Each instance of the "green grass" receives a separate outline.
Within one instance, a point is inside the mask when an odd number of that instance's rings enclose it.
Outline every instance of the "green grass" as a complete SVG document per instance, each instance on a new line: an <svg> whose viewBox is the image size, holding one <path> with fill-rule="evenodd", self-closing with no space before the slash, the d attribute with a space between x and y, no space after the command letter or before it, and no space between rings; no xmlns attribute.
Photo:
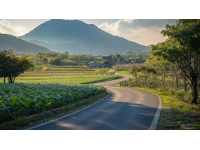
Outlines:
<svg viewBox="0 0 200 150"><path fill-rule="evenodd" d="M138 89L154 93L160 96L162 100L162 108L160 117L157 129L160 130L171 130L190 129L200 129L200 105L191 104L190 101L190 97L188 93L171 89L162 89L156 88L158 89L140 88L136 87L136 89Z"/></svg>
<svg viewBox="0 0 200 150"><path fill-rule="evenodd" d="M132 75L131 72L131 70L122 70L120 71L116 71L119 73L130 75Z"/></svg>

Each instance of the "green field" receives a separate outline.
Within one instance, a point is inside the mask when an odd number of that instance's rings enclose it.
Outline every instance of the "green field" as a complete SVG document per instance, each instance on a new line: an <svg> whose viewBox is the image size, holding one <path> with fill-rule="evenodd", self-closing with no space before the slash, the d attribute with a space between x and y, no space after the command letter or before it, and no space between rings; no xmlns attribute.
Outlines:
<svg viewBox="0 0 200 150"><path fill-rule="evenodd" d="M0 123L3 123L9 121L14 120L23 116L27 116L45 111L52 109L71 103L86 99L99 94L107 92L106 91L106 89L102 87L98 87L86 85L70 85L50 84L0 84L0 90L1 88L0 95Z"/></svg>
<svg viewBox="0 0 200 150"><path fill-rule="evenodd" d="M84 75L75 75L61 76L57 76L39 77L20 77L16 79L16 83L51 83L68 84L86 84L98 82L103 81L115 79L120 77L116 75L88 75L82 74Z"/></svg>
<svg viewBox="0 0 200 150"><path fill-rule="evenodd" d="M42 83L47 83L69 84L86 84L104 81L116 79L121 77L120 76L112 74L109 74L107 73L109 69L108 68L96 69L90 69L86 67L76 66L77 67L71 66L65 67L67 66L60 67L50 66L52 67L48 67L43 71L38 71L26 72L18 77L16 79L16 83L37 83L44 84ZM0 79L0 83L2 82L3 84L3 80L1 77Z"/></svg>
<svg viewBox="0 0 200 150"><path fill-rule="evenodd" d="M100 86L94 86L89 84L93 83L115 79L121 77L113 74L98 74L103 70L95 70L79 68L70 68L70 74L69 72L69 68L61 67L59 68L52 68L49 70L37 72L27 72L16 78L16 82L13 84L3 83L3 79L1 77L0 82L0 125L11 122L16 121L22 118L31 116L37 114L43 113L51 110L79 102L85 102L83 101L99 95L106 95L106 89ZM82 105L79 106L82 107Z"/></svg>

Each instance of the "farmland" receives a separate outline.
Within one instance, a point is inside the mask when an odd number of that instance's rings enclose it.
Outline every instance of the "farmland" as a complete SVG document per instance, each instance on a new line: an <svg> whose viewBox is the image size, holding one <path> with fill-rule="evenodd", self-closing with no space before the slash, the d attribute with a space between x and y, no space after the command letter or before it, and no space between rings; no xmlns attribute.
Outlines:
<svg viewBox="0 0 200 150"><path fill-rule="evenodd" d="M18 77L20 78L16 79L16 83L51 83L68 84L86 84L98 82L102 81L111 80L119 77L120 76L112 75L72 75L68 76L57 76L41 77Z"/></svg>
<svg viewBox="0 0 200 150"><path fill-rule="evenodd" d="M58 84L87 84L104 81L115 79L120 77L120 76L112 74L107 74L108 70L107 68L99 69L91 69L84 67L76 67L72 66L74 67L49 67L47 68L43 71L37 71L27 72L16 78L16 83L32 83L36 84L38 83L42 84L46 83L47 84L53 84L51 83ZM4 79L0 78L0 82L3 82L3 80Z"/></svg>
<svg viewBox="0 0 200 150"><path fill-rule="evenodd" d="M81 85L71 85L49 84L10 84L12 85L6 84L0 84L1 91L0 92L1 97L0 98L0 123L5 123L3 122L14 120L18 118L23 116L27 116L45 111L59 107L63 105L69 104L75 102L106 92L106 89L102 87L89 86Z"/></svg>
<svg viewBox="0 0 200 150"><path fill-rule="evenodd" d="M38 71L26 72L18 77L15 82L15 84L3 84L2 77L0 80L0 125L18 120L22 118L46 112L65 106L69 106L73 104L86 101L86 100L99 95L106 95L106 89L100 86L94 86L90 84L93 83L115 79L121 77L116 75L106 73L107 69L90 69L82 67L50 67L43 71ZM79 106L82 107L82 105Z"/></svg>

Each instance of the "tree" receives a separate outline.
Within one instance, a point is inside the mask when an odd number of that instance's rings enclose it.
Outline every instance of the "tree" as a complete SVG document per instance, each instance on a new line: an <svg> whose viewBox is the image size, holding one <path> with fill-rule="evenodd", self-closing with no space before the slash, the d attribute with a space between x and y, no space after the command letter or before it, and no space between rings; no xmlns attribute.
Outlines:
<svg viewBox="0 0 200 150"><path fill-rule="evenodd" d="M140 72L140 67L135 65L133 65L131 72L132 76L135 76L136 81L138 78L138 72Z"/></svg>
<svg viewBox="0 0 200 150"><path fill-rule="evenodd" d="M20 75L20 74L25 72L27 70L32 66L32 64L28 59L28 58L24 56L25 57L16 57L13 51L9 50L10 51L1 51L0 54L0 76L4 78L4 82L5 84L5 79L8 78L8 82L10 83L14 83L15 82L15 78Z"/></svg>
<svg viewBox="0 0 200 150"><path fill-rule="evenodd" d="M3 73L2 69L0 69L0 78L3 77L4 79L4 84L6 82L5 78L6 78L4 74Z"/></svg>
<svg viewBox="0 0 200 150"><path fill-rule="evenodd" d="M178 20L176 24L174 25L166 25L166 29L161 32L164 36L168 37L168 39L164 42L154 45L151 46L151 53L156 57L160 57L170 62L171 63L176 65L177 67L181 72L183 76L188 82L191 88L192 101L191 102L196 104L198 99L198 79L200 76L200 20L190 19L186 20L182 19L184 20Z"/></svg>
<svg viewBox="0 0 200 150"><path fill-rule="evenodd" d="M14 56L14 52L9 50L10 51L0 51L0 77L3 77L4 79L4 84L6 81L5 80L7 76L8 72L8 70L6 70L10 67L9 64L10 66L10 61Z"/></svg>
<svg viewBox="0 0 200 150"><path fill-rule="evenodd" d="M103 63L105 65L109 65L109 62L106 60L104 60Z"/></svg>
<svg viewBox="0 0 200 150"><path fill-rule="evenodd" d="M50 64L58 66L61 65L61 59L59 58L52 58L54 59L50 60Z"/></svg>
<svg viewBox="0 0 200 150"><path fill-rule="evenodd" d="M139 71L143 73L145 77L145 84L148 79L148 77L152 76L150 75L155 75L156 74L156 70L152 67L150 66L140 66Z"/></svg>
<svg viewBox="0 0 200 150"><path fill-rule="evenodd" d="M173 64L171 64L167 61L159 57L160 58L156 57L152 56L154 55L150 55L150 57L146 60L146 64L147 62L151 67L155 69L157 74L159 74L163 76L162 79L163 77L163 81L165 84L166 73L170 71L169 70L172 65Z"/></svg>

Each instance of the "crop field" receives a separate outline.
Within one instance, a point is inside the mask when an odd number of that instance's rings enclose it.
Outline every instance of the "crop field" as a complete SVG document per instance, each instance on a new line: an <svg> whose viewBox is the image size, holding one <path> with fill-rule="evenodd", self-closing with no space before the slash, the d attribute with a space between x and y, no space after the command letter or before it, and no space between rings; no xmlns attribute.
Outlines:
<svg viewBox="0 0 200 150"><path fill-rule="evenodd" d="M51 83L68 84L86 84L98 82L103 81L115 79L120 77L116 75L88 75L82 74L84 75L77 75L59 76L53 76L43 77L45 76L39 77L19 77L16 79L16 83Z"/></svg>
<svg viewBox="0 0 200 150"><path fill-rule="evenodd" d="M51 67L53 66L49 67L46 70L42 71L38 71L26 72L22 74L18 77L16 79L16 83L40 83L40 84L44 83L48 83L69 84L87 84L104 81L116 79L121 77L120 76L112 74L107 74L107 73L109 69L108 68L98 69L91 69L84 67L79 66L73 67L75 66L61 67ZM1 77L0 79L0 83L3 83L3 79Z"/></svg>
<svg viewBox="0 0 200 150"><path fill-rule="evenodd" d="M96 74L95 72L81 71L66 71L68 72L64 71L46 71L42 72L27 72L19 76L22 77L34 77L49 76L62 76L77 75L79 74L84 75L92 75Z"/></svg>
<svg viewBox="0 0 200 150"><path fill-rule="evenodd" d="M36 114L42 113L47 111L67 105L75 103L101 94L106 93L106 89L102 87L90 85L92 83L115 79L121 77L113 74L98 74L99 70L83 70L83 68L72 68L71 73L69 73L69 68L64 68L65 70L61 67L57 70L53 70L36 72L27 72L16 78L16 80L14 84L3 83L3 79L1 77L0 80L0 125L8 122L17 120L21 118L30 116Z"/></svg>
<svg viewBox="0 0 200 150"><path fill-rule="evenodd" d="M102 87L99 87L87 85L72 85L50 84L0 84L0 124L9 121L14 120L21 117L39 113L48 110L53 109L58 107L88 98L101 93L105 93L106 89Z"/></svg>
<svg viewBox="0 0 200 150"><path fill-rule="evenodd" d="M52 67L53 66L49 67L44 67L44 70L37 71L31 72L24 72L26 73L19 75L23 77L26 76L32 77L39 76L55 76L72 75L83 74L87 75L92 74L96 74L96 70L95 69L91 69L84 67L77 67L79 66L73 67L75 66L69 67L54 67L56 66Z"/></svg>
<svg viewBox="0 0 200 150"><path fill-rule="evenodd" d="M111 80L115 79L120 78L119 76L115 75L94 75L78 74L74 74L72 75L63 75L57 76L59 75L53 76L35 76L31 77L31 76L26 77L22 76L17 78L16 81L16 83L20 83L37 84L71 84L89 84L99 82ZM0 83L3 83L3 79L0 79Z"/></svg>

